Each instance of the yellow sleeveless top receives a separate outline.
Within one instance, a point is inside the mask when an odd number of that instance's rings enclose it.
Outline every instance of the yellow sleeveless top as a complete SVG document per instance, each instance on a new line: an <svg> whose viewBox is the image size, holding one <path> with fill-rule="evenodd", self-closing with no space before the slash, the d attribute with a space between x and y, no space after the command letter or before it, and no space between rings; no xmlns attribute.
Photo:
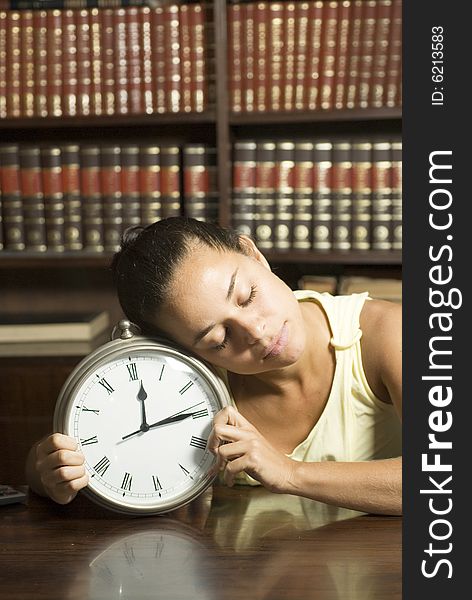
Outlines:
<svg viewBox="0 0 472 600"><path fill-rule="evenodd" d="M332 333L331 344L334 348L336 361L334 377L329 397L323 412L306 439L299 444L288 456L295 460L307 462L316 462L329 460L342 462L363 461L401 456L401 423L393 405L387 404L375 396L368 383L363 369L360 340L362 336L359 321L360 313L369 293L339 296L308 290L301 290L294 293L299 302L316 302L325 313ZM240 484L259 485L259 483L243 472L235 482ZM234 405L234 399L230 393Z"/></svg>

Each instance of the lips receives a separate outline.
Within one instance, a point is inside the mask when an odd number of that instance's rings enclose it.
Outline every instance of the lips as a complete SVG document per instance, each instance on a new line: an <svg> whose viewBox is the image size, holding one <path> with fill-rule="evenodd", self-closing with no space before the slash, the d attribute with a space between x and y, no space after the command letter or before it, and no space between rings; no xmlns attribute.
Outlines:
<svg viewBox="0 0 472 600"><path fill-rule="evenodd" d="M263 356L263 360L275 357L281 354L281 353L287 344L288 338L288 328L286 323L284 323L280 330L268 347L267 347Z"/></svg>

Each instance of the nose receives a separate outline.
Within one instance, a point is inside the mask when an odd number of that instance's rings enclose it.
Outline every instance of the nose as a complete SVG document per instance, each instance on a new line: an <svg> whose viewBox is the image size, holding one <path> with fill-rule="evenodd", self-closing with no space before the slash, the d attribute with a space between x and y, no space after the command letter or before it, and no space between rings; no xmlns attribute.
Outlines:
<svg viewBox="0 0 472 600"><path fill-rule="evenodd" d="M250 345L253 345L260 341L263 338L265 330L265 323L263 319L257 316L245 319L240 323L241 331L244 341Z"/></svg>

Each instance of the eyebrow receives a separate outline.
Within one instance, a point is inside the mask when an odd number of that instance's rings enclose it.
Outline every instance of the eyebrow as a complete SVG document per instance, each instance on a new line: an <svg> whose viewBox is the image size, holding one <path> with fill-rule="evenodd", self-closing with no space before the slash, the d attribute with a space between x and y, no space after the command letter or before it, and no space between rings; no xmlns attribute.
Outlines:
<svg viewBox="0 0 472 600"><path fill-rule="evenodd" d="M231 277L231 278L226 297L226 301L230 300L233 294L235 286L235 283L238 271L238 268L236 268ZM194 346L203 338L215 327L215 323L212 323L202 330L195 336L193 344Z"/></svg>

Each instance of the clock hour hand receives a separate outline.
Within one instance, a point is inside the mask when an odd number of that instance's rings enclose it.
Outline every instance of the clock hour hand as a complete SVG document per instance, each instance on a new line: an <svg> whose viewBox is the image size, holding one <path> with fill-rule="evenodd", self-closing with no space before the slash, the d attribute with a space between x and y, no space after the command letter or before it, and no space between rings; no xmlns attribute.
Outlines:
<svg viewBox="0 0 472 600"><path fill-rule="evenodd" d="M140 430L144 432L149 430L149 426L146 419L145 402L147 398L147 394L144 389L142 379L140 383L140 388L137 395L137 399L141 402L141 416L142 420Z"/></svg>

